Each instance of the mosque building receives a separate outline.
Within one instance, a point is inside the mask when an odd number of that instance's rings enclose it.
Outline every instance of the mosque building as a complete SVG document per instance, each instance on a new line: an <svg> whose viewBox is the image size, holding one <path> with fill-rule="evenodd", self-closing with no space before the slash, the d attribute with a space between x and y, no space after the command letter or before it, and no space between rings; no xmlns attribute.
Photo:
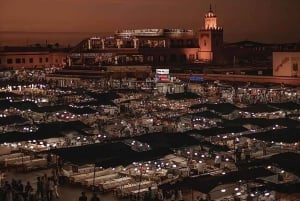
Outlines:
<svg viewBox="0 0 300 201"><path fill-rule="evenodd" d="M223 46L223 28L218 26L217 21L217 16L210 7L209 11L204 18L204 27L198 32L188 29L146 29L124 30L116 31L114 36L104 37L93 37L85 39L82 41L73 49L69 59L68 65L134 65L138 64L161 65L191 63L213 63L215 54L221 50Z"/></svg>

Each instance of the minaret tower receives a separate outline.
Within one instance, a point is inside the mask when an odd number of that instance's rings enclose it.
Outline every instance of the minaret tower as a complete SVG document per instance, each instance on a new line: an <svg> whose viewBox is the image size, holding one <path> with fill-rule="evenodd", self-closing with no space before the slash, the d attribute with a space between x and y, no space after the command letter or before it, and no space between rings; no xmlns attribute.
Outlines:
<svg viewBox="0 0 300 201"><path fill-rule="evenodd" d="M210 3L210 8L208 13L206 14L204 20L205 18L205 29L216 29L217 27L217 17L213 11L212 12L212 7Z"/></svg>
<svg viewBox="0 0 300 201"><path fill-rule="evenodd" d="M205 15L204 20L204 28L200 29L199 34L199 46L198 59L204 62L211 63L214 61L214 58L217 53L223 46L223 28L218 26L217 23L217 17L215 13L213 11L211 5L210 6L208 13Z"/></svg>

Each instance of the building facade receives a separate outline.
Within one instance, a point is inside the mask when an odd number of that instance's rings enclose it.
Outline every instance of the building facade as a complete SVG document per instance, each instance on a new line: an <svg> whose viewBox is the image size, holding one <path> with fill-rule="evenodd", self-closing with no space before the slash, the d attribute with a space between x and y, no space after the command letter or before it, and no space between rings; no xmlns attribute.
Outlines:
<svg viewBox="0 0 300 201"><path fill-rule="evenodd" d="M69 54L68 51L60 50L50 50L46 48L28 47L2 47L0 50L0 68L5 69L25 69L32 68L30 69L39 68L62 67L66 65L66 60Z"/></svg>
<svg viewBox="0 0 300 201"><path fill-rule="evenodd" d="M213 12L211 6L209 11L205 16L204 20L205 24L204 23L204 28L200 29L199 34L199 47L198 56L199 60L207 63L211 63L214 61L214 57L216 53L221 51L223 48L223 28L218 26L217 21L217 17L215 13Z"/></svg>
<svg viewBox="0 0 300 201"><path fill-rule="evenodd" d="M300 77L300 52L273 52L273 76L277 76L296 77Z"/></svg>
<svg viewBox="0 0 300 201"><path fill-rule="evenodd" d="M214 54L222 48L223 44L223 29L217 25L217 17L210 7L209 12L205 15L204 22L205 20L204 26L198 33L192 30L182 29L148 29L126 30L116 31L114 36L106 37L92 37L82 41L72 50L67 65L71 66L76 65L140 65L144 64L151 65L160 65L179 64L200 62L207 63L212 63L214 59Z"/></svg>

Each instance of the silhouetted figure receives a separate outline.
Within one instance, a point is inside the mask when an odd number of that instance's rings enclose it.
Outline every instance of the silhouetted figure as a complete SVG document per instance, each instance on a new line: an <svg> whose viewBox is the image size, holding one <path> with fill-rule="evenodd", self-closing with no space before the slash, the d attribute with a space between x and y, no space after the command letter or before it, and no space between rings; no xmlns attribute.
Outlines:
<svg viewBox="0 0 300 201"><path fill-rule="evenodd" d="M87 197L85 193L86 192L82 192L80 198L79 196L79 201L87 201Z"/></svg>
<svg viewBox="0 0 300 201"><path fill-rule="evenodd" d="M91 200L89 201L100 201L100 199L94 191L92 198L91 196Z"/></svg>

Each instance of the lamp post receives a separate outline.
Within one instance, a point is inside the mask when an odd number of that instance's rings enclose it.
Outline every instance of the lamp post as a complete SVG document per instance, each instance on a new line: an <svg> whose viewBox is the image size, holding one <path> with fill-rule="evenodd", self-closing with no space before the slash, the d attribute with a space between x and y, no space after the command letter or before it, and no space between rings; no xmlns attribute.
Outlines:
<svg viewBox="0 0 300 201"><path fill-rule="evenodd" d="M140 191L142 178L143 170L144 170L142 164L138 164L140 165L140 174L139 179L138 192L137 197L138 201L140 201Z"/></svg>

